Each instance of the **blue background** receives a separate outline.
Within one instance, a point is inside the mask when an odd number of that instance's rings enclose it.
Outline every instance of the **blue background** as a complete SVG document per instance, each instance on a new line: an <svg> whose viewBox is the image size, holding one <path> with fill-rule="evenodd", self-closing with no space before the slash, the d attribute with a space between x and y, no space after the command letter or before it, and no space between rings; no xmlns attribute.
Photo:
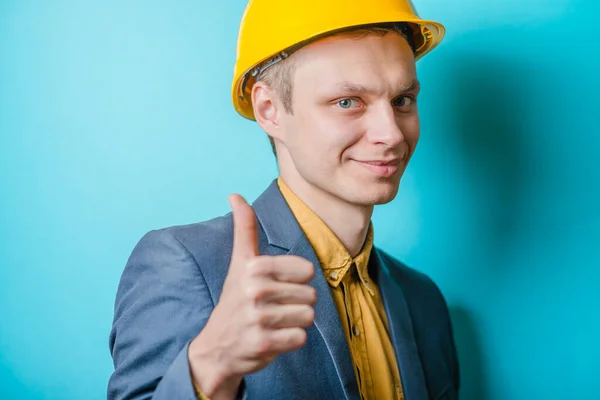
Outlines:
<svg viewBox="0 0 600 400"><path fill-rule="evenodd" d="M245 5L244 0L100 2L3 0L0 11L0 399L102 399L112 366L108 348L113 302L120 273L135 243L150 229L206 219L228 212L227 195L236 191L253 200L277 174L266 136L255 124L236 115L229 101L238 25ZM600 115L600 53L595 25L600 8L597 2L572 0L420 0L415 2L421 16L442 21L449 31L442 46L418 63L423 89L421 100L422 138L396 201L377 209L374 218L378 245L434 278L448 299L455 327L463 375L463 399L599 399L600 339L600 133L597 120Z"/></svg>

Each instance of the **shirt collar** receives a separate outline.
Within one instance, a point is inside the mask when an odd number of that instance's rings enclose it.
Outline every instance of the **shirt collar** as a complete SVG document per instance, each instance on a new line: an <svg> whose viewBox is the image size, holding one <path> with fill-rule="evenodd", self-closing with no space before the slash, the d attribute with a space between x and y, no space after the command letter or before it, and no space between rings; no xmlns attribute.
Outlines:
<svg viewBox="0 0 600 400"><path fill-rule="evenodd" d="M366 239L360 252L356 257L352 258L342 243L320 217L297 196L291 190L279 176L277 182L282 194L315 252L327 281L332 287L337 287L354 264L363 283L368 283L368 263L373 245L374 235L372 223L370 222Z"/></svg>

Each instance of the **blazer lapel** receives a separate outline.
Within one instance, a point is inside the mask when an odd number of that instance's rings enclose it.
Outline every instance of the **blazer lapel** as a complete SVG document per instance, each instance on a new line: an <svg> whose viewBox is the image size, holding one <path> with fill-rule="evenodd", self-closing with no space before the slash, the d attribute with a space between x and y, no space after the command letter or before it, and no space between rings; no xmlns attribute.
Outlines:
<svg viewBox="0 0 600 400"><path fill-rule="evenodd" d="M389 266L375 247L372 252L376 257L377 266L377 279L389 324L391 338L400 372L405 398L413 400L428 400L428 396L425 378L423 372L417 346L415 340L412 322L406 299L398 282L394 279Z"/></svg>
<svg viewBox="0 0 600 400"><path fill-rule="evenodd" d="M317 302L315 306L315 319L314 324L316 328L321 335L334 362L338 376L341 382L347 399L360 399L359 393L350 352L339 316L332 297L329 286L323 274L319 263L312 247L304 235L290 250L289 254L300 256L312 262L315 267L315 276L309 284L316 289L317 295Z"/></svg>
<svg viewBox="0 0 600 400"><path fill-rule="evenodd" d="M269 187L253 204L258 219L266 235L268 244L288 251L288 254L302 257L313 263L315 267L315 276L309 284L316 289L318 299L315 308L315 319L314 324L317 330L321 335L333 361L346 398L351 400L360 398L350 353L343 329L327 282L323 274L315 252L299 226L294 216L278 188L275 180ZM312 363L311 359L306 363Z"/></svg>

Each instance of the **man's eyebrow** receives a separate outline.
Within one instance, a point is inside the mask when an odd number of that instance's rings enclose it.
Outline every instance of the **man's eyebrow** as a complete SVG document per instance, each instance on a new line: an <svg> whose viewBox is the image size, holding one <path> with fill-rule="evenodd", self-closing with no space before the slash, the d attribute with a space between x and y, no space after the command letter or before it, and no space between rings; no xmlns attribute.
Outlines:
<svg viewBox="0 0 600 400"><path fill-rule="evenodd" d="M420 84L419 80L415 78L409 83L400 87L399 90L401 92L406 92L415 90L420 89Z"/></svg>
<svg viewBox="0 0 600 400"><path fill-rule="evenodd" d="M339 95L358 95L368 93L375 93L378 91L374 88L370 88L359 84L357 84L347 81L343 82L335 87L335 92ZM402 93L411 91L419 89L420 85L419 81L415 78L410 82L406 84L399 87L398 92Z"/></svg>

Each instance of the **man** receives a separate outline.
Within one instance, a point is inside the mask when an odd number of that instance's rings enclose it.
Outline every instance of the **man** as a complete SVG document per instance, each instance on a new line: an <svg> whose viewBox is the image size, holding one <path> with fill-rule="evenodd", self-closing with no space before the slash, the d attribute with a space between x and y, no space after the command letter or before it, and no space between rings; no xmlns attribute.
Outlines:
<svg viewBox="0 0 600 400"><path fill-rule="evenodd" d="M251 0L242 19L233 87L233 105L242 116L255 120L270 137L281 174L250 207L238 194L230 196L231 214L200 223L149 232L139 241L126 266L118 291L110 343L115 366L108 392L109 399L410 399L457 399L459 386L458 366L447 305L433 281L373 246L374 231L371 220L374 205L390 202L397 195L400 179L416 147L420 131L416 100L419 90L415 62L439 43L445 30L435 22L420 20L408 0L345 0L291 2L276 0Z"/></svg>

